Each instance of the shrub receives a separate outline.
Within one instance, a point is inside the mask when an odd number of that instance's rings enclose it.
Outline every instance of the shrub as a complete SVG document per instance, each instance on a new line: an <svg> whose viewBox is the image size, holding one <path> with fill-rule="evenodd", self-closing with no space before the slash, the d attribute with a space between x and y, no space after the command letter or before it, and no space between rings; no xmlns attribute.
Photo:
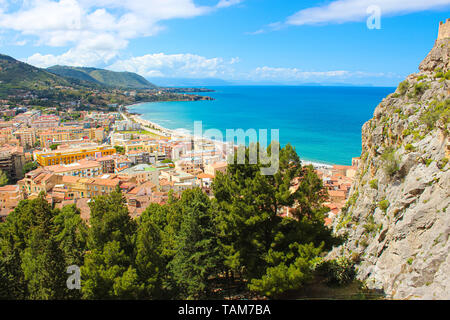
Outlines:
<svg viewBox="0 0 450 320"><path fill-rule="evenodd" d="M402 133L403 137L405 137L411 134L411 130L409 129L405 129Z"/></svg>
<svg viewBox="0 0 450 320"><path fill-rule="evenodd" d="M369 182L370 187L373 189L379 190L378 189L378 180L376 179L372 180Z"/></svg>
<svg viewBox="0 0 450 320"><path fill-rule="evenodd" d="M405 146L405 150L411 152L415 150L415 148L412 144L408 144Z"/></svg>
<svg viewBox="0 0 450 320"><path fill-rule="evenodd" d="M399 85L398 89L401 95L404 95L408 89L409 88L409 84L407 80L404 81L399 84Z"/></svg>
<svg viewBox="0 0 450 320"><path fill-rule="evenodd" d="M418 81L428 78L428 76L426 75L422 75L417 78Z"/></svg>
<svg viewBox="0 0 450 320"><path fill-rule="evenodd" d="M378 205L379 208L386 213L388 208L390 205L389 201L385 199L385 200L380 201Z"/></svg>
<svg viewBox="0 0 450 320"><path fill-rule="evenodd" d="M436 78L443 78L444 76L443 72L439 71L440 72L436 72L434 76Z"/></svg>
<svg viewBox="0 0 450 320"><path fill-rule="evenodd" d="M438 165L439 169L444 169L447 164L449 160L448 158L443 158L439 163Z"/></svg>
<svg viewBox="0 0 450 320"><path fill-rule="evenodd" d="M387 148L383 154L382 153L382 157L384 164L384 169L385 173L389 176L393 176L399 169L399 162L396 157L395 154L395 150L392 148Z"/></svg>
<svg viewBox="0 0 450 320"><path fill-rule="evenodd" d="M450 70L446 72L444 76L444 77L446 80L450 80Z"/></svg>
<svg viewBox="0 0 450 320"><path fill-rule="evenodd" d="M414 87L414 91L413 92L415 97L422 95L429 87L430 86L426 83L416 83Z"/></svg>
<svg viewBox="0 0 450 320"><path fill-rule="evenodd" d="M450 116L450 99L445 99L447 100L439 102L435 101L431 102L429 106L426 111L422 114L421 119L427 126L430 131L435 127L435 123L442 118L445 124L448 124Z"/></svg>
<svg viewBox="0 0 450 320"><path fill-rule="evenodd" d="M316 268L317 273L324 277L327 284L331 286L342 286L351 283L354 279L356 275L354 262L350 261L349 258L341 257L335 260L322 261Z"/></svg>

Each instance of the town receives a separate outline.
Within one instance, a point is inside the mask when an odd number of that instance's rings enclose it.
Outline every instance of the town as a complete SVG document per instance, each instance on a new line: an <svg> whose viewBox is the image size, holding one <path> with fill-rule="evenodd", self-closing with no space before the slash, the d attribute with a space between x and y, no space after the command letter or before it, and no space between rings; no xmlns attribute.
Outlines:
<svg viewBox="0 0 450 320"><path fill-rule="evenodd" d="M22 199L33 199L43 192L47 201L57 208L74 203L80 210L82 218L88 221L90 214L89 204L96 196L105 195L118 188L124 193L130 214L134 218L139 217L150 203L164 204L168 201L170 193L177 198L186 189L199 188L212 197L211 185L218 172L225 173L227 169L226 153L217 142L209 140L193 140L190 136L169 130L130 114L121 105L114 111L79 111L73 106L63 111L50 107L22 106L11 106L4 99L0 109L3 119L0 123L0 219L4 220ZM331 210L324 222L329 226L345 204L357 169L359 158L353 158L351 166L314 164L316 171L328 193L329 198L325 205ZM278 214L289 217L293 208L284 208Z"/></svg>

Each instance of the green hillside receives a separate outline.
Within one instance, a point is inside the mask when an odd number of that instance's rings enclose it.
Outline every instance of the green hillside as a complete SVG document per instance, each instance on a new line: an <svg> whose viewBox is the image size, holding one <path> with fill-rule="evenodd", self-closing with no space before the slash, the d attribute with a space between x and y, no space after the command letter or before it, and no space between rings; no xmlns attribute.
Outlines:
<svg viewBox="0 0 450 320"><path fill-rule="evenodd" d="M47 92L55 89L55 87L68 87L78 89L90 89L103 87L103 85L84 79L80 79L65 77L49 72L44 69L38 68L17 60L9 56L0 54L0 97L4 98L9 95L13 95L31 91L34 93L39 92Z"/></svg>
<svg viewBox="0 0 450 320"><path fill-rule="evenodd" d="M30 65L19 61L9 56L3 55L0 54L0 83L2 89L12 88L13 89L27 89L32 88L37 89L51 86L66 85L71 85L72 82L68 81L68 80L39 68L34 67Z"/></svg>
<svg viewBox="0 0 450 320"><path fill-rule="evenodd" d="M61 66L54 66L47 69L48 71L61 76L68 77L80 80L89 81L94 83L113 87L133 89L152 89L157 87L138 74L127 72L116 72L102 69L92 68Z"/></svg>

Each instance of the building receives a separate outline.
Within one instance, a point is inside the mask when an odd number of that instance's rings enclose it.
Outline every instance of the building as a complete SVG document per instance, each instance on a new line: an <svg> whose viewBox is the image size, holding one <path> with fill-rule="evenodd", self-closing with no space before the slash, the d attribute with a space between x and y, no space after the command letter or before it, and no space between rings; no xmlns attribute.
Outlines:
<svg viewBox="0 0 450 320"><path fill-rule="evenodd" d="M23 167L25 164L25 157L23 152L23 148L19 147L15 147L6 145L0 148L0 170L6 173L11 180L17 180L23 178Z"/></svg>
<svg viewBox="0 0 450 320"><path fill-rule="evenodd" d="M63 164L51 166L46 167L47 170L55 174L60 175L72 176L83 177L95 177L103 174L103 170L102 165L99 161L84 159L70 164Z"/></svg>
<svg viewBox="0 0 450 320"><path fill-rule="evenodd" d="M32 128L21 128L13 133L13 134L19 141L21 146L28 148L35 146L37 139L36 130Z"/></svg>
<svg viewBox="0 0 450 320"><path fill-rule="evenodd" d="M120 176L124 176L135 179L136 183L141 184L145 183L149 181L158 187L159 183L160 170L159 170L152 166L147 164L140 164L124 170L120 172Z"/></svg>
<svg viewBox="0 0 450 320"><path fill-rule="evenodd" d="M227 162L223 161L220 162L212 163L205 166L205 173L211 175L215 177L219 171L220 172L223 174L226 174L227 170L227 166L228 166Z"/></svg>
<svg viewBox="0 0 450 320"><path fill-rule="evenodd" d="M59 150L53 151L35 152L34 156L37 162L42 166L47 166L61 164L70 164L81 160L87 158L94 159L103 157L117 153L113 147L109 146L94 146L96 147L91 147L68 149Z"/></svg>
<svg viewBox="0 0 450 320"><path fill-rule="evenodd" d="M105 133L103 128L86 128L78 126L73 126L69 127L63 127L53 128L42 132L38 134L40 142L41 148L48 148L50 145L55 144L69 143L74 141L93 140L91 141L102 142L105 138Z"/></svg>
<svg viewBox="0 0 450 320"><path fill-rule="evenodd" d="M108 156L95 159L101 164L103 174L107 174L109 173L111 174L115 172L115 162L114 155L112 155Z"/></svg>
<svg viewBox="0 0 450 320"><path fill-rule="evenodd" d="M203 172L203 164L201 160L202 159L192 159L191 161L187 160L182 160L175 162L175 168L182 171L193 175L197 175Z"/></svg>
<svg viewBox="0 0 450 320"><path fill-rule="evenodd" d="M36 197L42 192L46 193L50 190L57 184L58 180L58 176L50 172L44 168L38 168L38 169L28 172L22 180L18 181L18 184L23 194L30 198Z"/></svg>
<svg viewBox="0 0 450 320"><path fill-rule="evenodd" d="M0 145L6 145L4 144L15 145L20 145L20 141L13 135L13 128L11 127L7 127L5 128L0 128Z"/></svg>
<svg viewBox="0 0 450 320"><path fill-rule="evenodd" d="M18 204L23 198L23 195L18 185L7 185L0 188L0 220L4 219Z"/></svg>
<svg viewBox="0 0 450 320"><path fill-rule="evenodd" d="M42 115L35 119L31 122L31 127L34 128L47 128L58 127L60 123L60 117L53 115Z"/></svg>
<svg viewBox="0 0 450 320"><path fill-rule="evenodd" d="M103 196L108 194L115 190L120 184L120 180L114 175L105 175L94 178L84 178L69 176L61 176L55 175L57 178L54 191L63 192L69 200L71 196L75 199L84 198L92 198L98 196Z"/></svg>

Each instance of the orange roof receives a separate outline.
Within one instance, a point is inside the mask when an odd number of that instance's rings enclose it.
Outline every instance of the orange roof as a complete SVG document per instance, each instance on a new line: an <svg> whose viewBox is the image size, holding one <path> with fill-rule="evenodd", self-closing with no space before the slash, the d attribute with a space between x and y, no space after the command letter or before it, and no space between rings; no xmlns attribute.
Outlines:
<svg viewBox="0 0 450 320"><path fill-rule="evenodd" d="M18 190L18 186L16 185L5 185L7 186L0 187L0 192L7 192L16 191Z"/></svg>
<svg viewBox="0 0 450 320"><path fill-rule="evenodd" d="M344 198L346 197L346 193L344 191L338 190L329 190L328 193L331 197L340 197Z"/></svg>
<svg viewBox="0 0 450 320"><path fill-rule="evenodd" d="M343 170L352 169L355 168L351 166L337 165L333 165L333 169L339 170Z"/></svg>
<svg viewBox="0 0 450 320"><path fill-rule="evenodd" d="M208 174L204 173L200 173L202 174L197 175L197 178L202 179L213 179L214 177L215 176Z"/></svg>
<svg viewBox="0 0 450 320"><path fill-rule="evenodd" d="M226 167L228 166L227 162L223 161L224 162L217 162L212 164L211 166L215 169Z"/></svg>
<svg viewBox="0 0 450 320"><path fill-rule="evenodd" d="M62 176L62 182L65 183L76 183L78 182L80 178L72 176Z"/></svg>

